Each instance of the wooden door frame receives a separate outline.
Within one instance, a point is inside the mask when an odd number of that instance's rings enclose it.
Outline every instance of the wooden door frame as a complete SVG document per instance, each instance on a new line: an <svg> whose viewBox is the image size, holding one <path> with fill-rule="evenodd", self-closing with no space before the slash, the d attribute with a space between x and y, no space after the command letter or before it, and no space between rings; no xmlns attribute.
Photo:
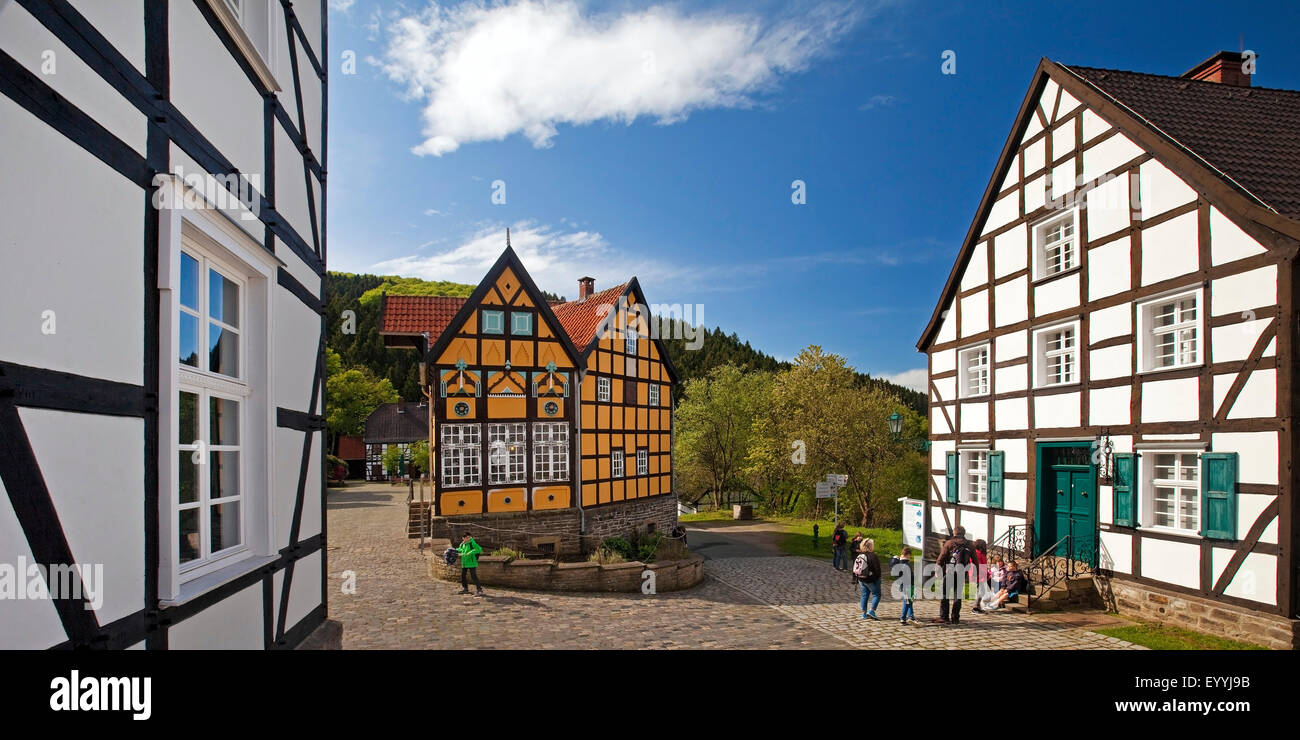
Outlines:
<svg viewBox="0 0 1300 740"><path fill-rule="evenodd" d="M1040 555L1045 544L1041 537L1045 502L1043 492L1048 470L1044 464L1044 450L1051 448L1084 447L1088 448L1090 462L1088 466L1092 477L1094 493L1093 502L1093 515L1094 527L1099 529L1100 519L1099 503L1098 470L1097 465L1091 461L1092 439L1084 440L1035 441L1035 450L1034 513L1032 522L1033 540L1033 550L1030 556L1035 557ZM1053 504L1052 512L1053 518L1057 514Z"/></svg>

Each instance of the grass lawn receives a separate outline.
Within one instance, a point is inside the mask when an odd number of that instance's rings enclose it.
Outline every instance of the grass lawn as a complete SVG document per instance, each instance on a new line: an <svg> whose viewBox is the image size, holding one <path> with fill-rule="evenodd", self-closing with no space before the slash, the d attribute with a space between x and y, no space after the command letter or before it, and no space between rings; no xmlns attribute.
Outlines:
<svg viewBox="0 0 1300 740"><path fill-rule="evenodd" d="M775 519L776 522L784 526L788 532L780 545L783 552L793 555L798 555L828 559L832 559L831 539L835 527L831 522L794 519ZM846 531L850 538L860 532L875 541L875 551L882 560L882 564L887 563L889 558L899 553L902 546L902 530L847 527ZM812 528L815 523L820 527L816 550L812 544Z"/></svg>
<svg viewBox="0 0 1300 740"><path fill-rule="evenodd" d="M678 520L686 523L695 522L718 521L731 521L733 518L733 512L728 508L709 511L702 511L698 513L679 515ZM754 521L758 521L760 518L756 516Z"/></svg>
<svg viewBox="0 0 1300 740"><path fill-rule="evenodd" d="M1136 622L1131 625L1093 630L1099 634L1116 638L1157 650L1265 650L1265 647L1201 633L1177 627L1145 622Z"/></svg>

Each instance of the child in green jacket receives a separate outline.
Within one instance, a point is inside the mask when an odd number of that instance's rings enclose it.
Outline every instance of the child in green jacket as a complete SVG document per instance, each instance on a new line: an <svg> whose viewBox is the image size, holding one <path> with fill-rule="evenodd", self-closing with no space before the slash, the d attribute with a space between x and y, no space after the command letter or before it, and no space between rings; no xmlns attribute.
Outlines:
<svg viewBox="0 0 1300 740"><path fill-rule="evenodd" d="M472 577L476 590L476 596L482 596L484 592L477 576L477 559L483 548L466 532L463 536L462 541L457 550L461 560L462 570L461 577L462 589L458 594L469 594L467 578Z"/></svg>

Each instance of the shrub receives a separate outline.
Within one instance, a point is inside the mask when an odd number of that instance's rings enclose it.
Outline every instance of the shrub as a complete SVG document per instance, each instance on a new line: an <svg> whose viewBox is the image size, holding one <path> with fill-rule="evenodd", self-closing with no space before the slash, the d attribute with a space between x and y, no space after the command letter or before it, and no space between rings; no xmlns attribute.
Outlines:
<svg viewBox="0 0 1300 740"><path fill-rule="evenodd" d="M591 553L587 561L603 564L616 564L626 562L625 558L616 552L610 551L601 547Z"/></svg>
<svg viewBox="0 0 1300 740"><path fill-rule="evenodd" d="M528 559L523 552L507 547L501 547L491 552L491 556L496 556L509 557L513 559L520 560Z"/></svg>
<svg viewBox="0 0 1300 740"><path fill-rule="evenodd" d="M639 536L636 543L636 559L644 563L654 562L657 558L658 549L663 537L658 532Z"/></svg>
<svg viewBox="0 0 1300 740"><path fill-rule="evenodd" d="M622 557L624 561L634 559L636 549L630 541L620 537L609 537L604 540L601 545L600 550L615 553Z"/></svg>

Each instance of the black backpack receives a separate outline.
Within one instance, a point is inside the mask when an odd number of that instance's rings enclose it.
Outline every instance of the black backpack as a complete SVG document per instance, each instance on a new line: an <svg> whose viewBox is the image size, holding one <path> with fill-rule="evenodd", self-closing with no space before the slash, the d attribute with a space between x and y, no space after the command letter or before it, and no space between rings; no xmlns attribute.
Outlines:
<svg viewBox="0 0 1300 740"><path fill-rule="evenodd" d="M453 565L456 563L458 556L458 551L454 548L449 547L444 551L443 556L444 562L448 565Z"/></svg>
<svg viewBox="0 0 1300 740"><path fill-rule="evenodd" d="M969 543L964 539L959 543L954 545L953 549L950 551L948 563L950 565L964 567L970 565L974 558Z"/></svg>

